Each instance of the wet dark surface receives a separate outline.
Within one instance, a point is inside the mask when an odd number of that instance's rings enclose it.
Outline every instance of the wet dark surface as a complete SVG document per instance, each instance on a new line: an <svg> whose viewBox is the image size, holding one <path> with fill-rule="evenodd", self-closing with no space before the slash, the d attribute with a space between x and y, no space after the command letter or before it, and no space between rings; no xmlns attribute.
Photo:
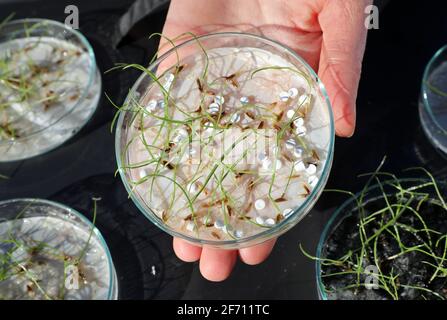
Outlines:
<svg viewBox="0 0 447 320"><path fill-rule="evenodd" d="M89 216L92 206L91 196L103 197L99 204L98 227L109 245L119 278L119 295L121 299L172 299L177 298L196 299L317 299L314 264L301 254L298 247L299 243L310 252L314 251L323 227L335 208L341 204L344 199L328 193L323 195L309 215L297 226L278 240L277 246L266 262L254 267L238 263L232 275L227 281L217 284L208 282L199 275L198 264L185 264L176 258L171 247L171 239L146 220L127 196L119 177L113 177L116 166L114 150L114 135L110 133L110 123L115 110L103 97L94 116L82 131L62 146L50 153L24 161L0 164L0 173L10 178L0 181L0 200L21 197L35 197L52 199L73 207ZM404 168L423 165L441 178L447 177L447 162L430 145L420 127L417 105L423 68L435 51L447 42L447 23L441 2L432 0L416 7L392 0L380 16L380 30L370 31L365 57L363 73L359 91L357 129L355 136L350 139L337 139L334 163L328 187L358 191L364 181L356 178L358 174L374 170L384 156L388 158L384 169L398 173ZM41 17L64 21L64 5L77 4L80 11L80 29L92 43L101 71L105 71L117 62L147 63L155 50L156 42L146 37L155 31L160 33L167 8L162 7L127 29L125 37L119 32L119 17L125 13L132 1L42 1L10 2L2 0L0 4L0 20L15 10L17 17ZM121 103L138 74L127 72L103 75L103 89L114 101Z"/></svg>

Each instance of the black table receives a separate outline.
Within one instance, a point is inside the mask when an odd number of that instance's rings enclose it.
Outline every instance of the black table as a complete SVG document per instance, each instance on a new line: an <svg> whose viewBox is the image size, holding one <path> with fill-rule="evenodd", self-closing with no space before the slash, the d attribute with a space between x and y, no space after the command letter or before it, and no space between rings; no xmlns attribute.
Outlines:
<svg viewBox="0 0 447 320"><path fill-rule="evenodd" d="M186 264L176 258L171 247L171 238L148 222L128 198L120 179L113 176L116 169L114 149L114 135L110 133L110 123L114 113L113 107L103 98L91 121L71 140L50 153L24 161L0 164L0 173L11 177L0 181L0 200L22 197L48 198L68 205L91 217L92 197L100 197L97 225L109 245L119 279L119 298L127 299L317 299L314 263L303 256L298 248L300 243L309 251L313 253L325 223L344 198L328 193L324 194L309 215L287 234L280 238L274 251L266 262L258 266L248 266L238 263L231 277L223 283L210 283L201 277L197 264ZM446 162L430 145L420 128L417 106L422 74L425 65L437 49L447 42L447 23L441 1L427 1L416 7L401 1L391 1L380 16L380 29L370 31L364 62L363 73L359 91L357 130L352 139L336 139L334 166L327 187L358 191L364 181L357 178L358 174L374 170L384 156L388 158L384 169L397 173L410 166L424 166L441 179L447 176ZM130 8L132 0L94 1L14 1L0 0L0 20L14 11L17 18L36 17L65 20L64 8L68 4L78 5L80 12L80 29L93 45L100 68L103 72L118 62L132 62L147 64L157 45L156 41L146 39L149 34L161 31L167 8L163 4L135 24L135 16L127 16L128 22L124 29L118 27L119 18ZM138 77L137 72L103 74L103 89L117 102L123 102L128 89Z"/></svg>

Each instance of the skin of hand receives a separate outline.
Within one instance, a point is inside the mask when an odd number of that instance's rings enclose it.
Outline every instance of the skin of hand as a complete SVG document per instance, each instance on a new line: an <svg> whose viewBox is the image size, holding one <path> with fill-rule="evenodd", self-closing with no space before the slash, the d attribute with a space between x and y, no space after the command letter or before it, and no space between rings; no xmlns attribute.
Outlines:
<svg viewBox="0 0 447 320"><path fill-rule="evenodd" d="M326 88L332 104L337 136L350 137L354 134L356 112L355 107L367 32L364 22L366 17L365 8L374 1L371 0L198 0L172 0L162 34L168 38L173 38L188 31L198 35L214 32L235 31L254 33L279 41L294 50L305 59L318 74ZM206 247L198 247L175 237L173 243L175 253L182 260L188 262L200 261L200 271L205 278L211 281L224 281L230 274L238 257L247 264L252 265L259 264L268 257L276 240L271 240L255 246L238 250L225 250ZM161 41L161 52L165 46L166 42Z"/></svg>

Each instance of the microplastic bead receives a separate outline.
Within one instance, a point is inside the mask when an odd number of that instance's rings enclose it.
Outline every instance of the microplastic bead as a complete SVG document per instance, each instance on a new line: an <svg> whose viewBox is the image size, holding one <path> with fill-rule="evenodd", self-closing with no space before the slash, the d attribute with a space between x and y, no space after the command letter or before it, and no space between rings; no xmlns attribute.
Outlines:
<svg viewBox="0 0 447 320"><path fill-rule="evenodd" d="M284 102L288 101L290 97L289 93L284 91L280 93L279 96L280 100Z"/></svg>
<svg viewBox="0 0 447 320"><path fill-rule="evenodd" d="M220 229L222 229L225 225L223 221L221 220L216 220L214 224L215 228Z"/></svg>
<svg viewBox="0 0 447 320"><path fill-rule="evenodd" d="M288 119L292 119L295 115L296 111L292 109L291 109L287 111L286 115Z"/></svg>
<svg viewBox="0 0 447 320"><path fill-rule="evenodd" d="M211 122L206 122L204 125L205 131L209 133L213 131L214 130L213 125Z"/></svg>
<svg viewBox="0 0 447 320"><path fill-rule="evenodd" d="M178 135L182 136L183 137L189 136L188 135L188 131L187 133L186 129L182 128L179 128L178 131Z"/></svg>
<svg viewBox="0 0 447 320"><path fill-rule="evenodd" d="M305 165L303 161L298 161L294 163L294 169L299 172L302 171L304 171L306 169Z"/></svg>
<svg viewBox="0 0 447 320"><path fill-rule="evenodd" d="M187 185L187 190L191 193L196 193L198 191L197 188L197 187L195 183L191 183Z"/></svg>
<svg viewBox="0 0 447 320"><path fill-rule="evenodd" d="M209 105L208 112L211 114L217 114L219 112L220 108L220 106L216 103L214 102Z"/></svg>
<svg viewBox="0 0 447 320"><path fill-rule="evenodd" d="M298 89L296 88L290 88L288 92L288 93L291 98L295 98L298 94Z"/></svg>
<svg viewBox="0 0 447 320"><path fill-rule="evenodd" d="M240 100L241 104L245 105L249 103L249 98L244 96L240 98Z"/></svg>
<svg viewBox="0 0 447 320"><path fill-rule="evenodd" d="M158 104L156 100L150 100L147 106L148 110L152 112L153 111L156 109Z"/></svg>
<svg viewBox="0 0 447 320"><path fill-rule="evenodd" d="M187 230L191 232L194 231L195 225L194 223L190 221L190 222L187 223L186 228Z"/></svg>
<svg viewBox="0 0 447 320"><path fill-rule="evenodd" d="M307 131L306 127L302 126L298 127L297 126L295 133L299 136L303 136L305 135Z"/></svg>
<svg viewBox="0 0 447 320"><path fill-rule="evenodd" d="M267 158L263 160L262 163L262 167L264 170L268 170L271 169L272 161L269 159Z"/></svg>
<svg viewBox="0 0 447 320"><path fill-rule="evenodd" d="M256 217L255 222L260 225L264 225L264 218L260 217Z"/></svg>
<svg viewBox="0 0 447 320"><path fill-rule="evenodd" d="M296 127L303 127L304 123L304 119L302 118L298 118L293 121L293 122Z"/></svg>
<svg viewBox="0 0 447 320"><path fill-rule="evenodd" d="M297 143L296 142L293 138L291 138L287 140L285 144L286 149L291 150L295 148Z"/></svg>
<svg viewBox="0 0 447 320"><path fill-rule="evenodd" d="M142 179L147 176L147 173L145 169L141 169L139 172L139 176L141 180Z"/></svg>
<svg viewBox="0 0 447 320"><path fill-rule="evenodd" d="M158 106L160 109L164 109L165 105L165 101L163 100L159 100L158 102Z"/></svg>
<svg viewBox="0 0 447 320"><path fill-rule="evenodd" d="M242 238L244 236L244 232L241 230L237 230L234 232L234 236L237 238Z"/></svg>
<svg viewBox="0 0 447 320"><path fill-rule="evenodd" d="M315 176L311 176L308 178L308 182L311 187L315 187L318 182L318 178Z"/></svg>
<svg viewBox="0 0 447 320"><path fill-rule="evenodd" d="M175 137L174 137L172 141L175 143L178 143L185 139L188 135L188 133L185 129L181 128L180 129L179 128Z"/></svg>
<svg viewBox="0 0 447 320"><path fill-rule="evenodd" d="M297 158L302 158L303 152L304 152L302 148L298 146L296 146L293 151L293 155Z"/></svg>
<svg viewBox="0 0 447 320"><path fill-rule="evenodd" d="M265 152L260 152L262 153L259 153L258 157L259 161L264 162L266 160L267 156Z"/></svg>
<svg viewBox="0 0 447 320"><path fill-rule="evenodd" d="M255 208L258 210L262 210L264 209L266 205L264 200L263 199L259 199L255 201Z"/></svg>
<svg viewBox="0 0 447 320"><path fill-rule="evenodd" d="M223 105L225 101L224 97L219 95L216 95L214 98L214 103L218 104L219 105Z"/></svg>
<svg viewBox="0 0 447 320"><path fill-rule="evenodd" d="M306 172L310 175L314 175L316 173L317 169L317 167L313 164L308 164L310 165L306 168Z"/></svg>
<svg viewBox="0 0 447 320"><path fill-rule="evenodd" d="M240 115L237 113L236 113L232 115L230 119L231 124L232 123L236 123L240 121Z"/></svg>

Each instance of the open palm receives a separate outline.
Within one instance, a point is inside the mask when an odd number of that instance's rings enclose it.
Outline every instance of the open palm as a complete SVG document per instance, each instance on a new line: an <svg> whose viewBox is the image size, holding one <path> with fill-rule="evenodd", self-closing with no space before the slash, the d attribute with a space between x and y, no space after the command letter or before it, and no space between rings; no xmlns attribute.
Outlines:
<svg viewBox="0 0 447 320"><path fill-rule="evenodd" d="M355 126L355 105L366 38L366 29L364 25L364 12L367 5L371 4L373 0L217 0L172 0L163 32L169 38L173 38L185 32L192 32L198 35L212 32L237 31L260 34L285 44L303 57L319 75L325 85L332 103L335 120L336 132L339 136L349 137L353 134ZM199 248L177 238L174 241L174 250L180 259L190 262L200 260L200 269L203 276L211 281L221 281L229 276L238 256L247 264L258 264L268 256L274 246L274 240L255 246L235 251L214 249L209 247Z"/></svg>

